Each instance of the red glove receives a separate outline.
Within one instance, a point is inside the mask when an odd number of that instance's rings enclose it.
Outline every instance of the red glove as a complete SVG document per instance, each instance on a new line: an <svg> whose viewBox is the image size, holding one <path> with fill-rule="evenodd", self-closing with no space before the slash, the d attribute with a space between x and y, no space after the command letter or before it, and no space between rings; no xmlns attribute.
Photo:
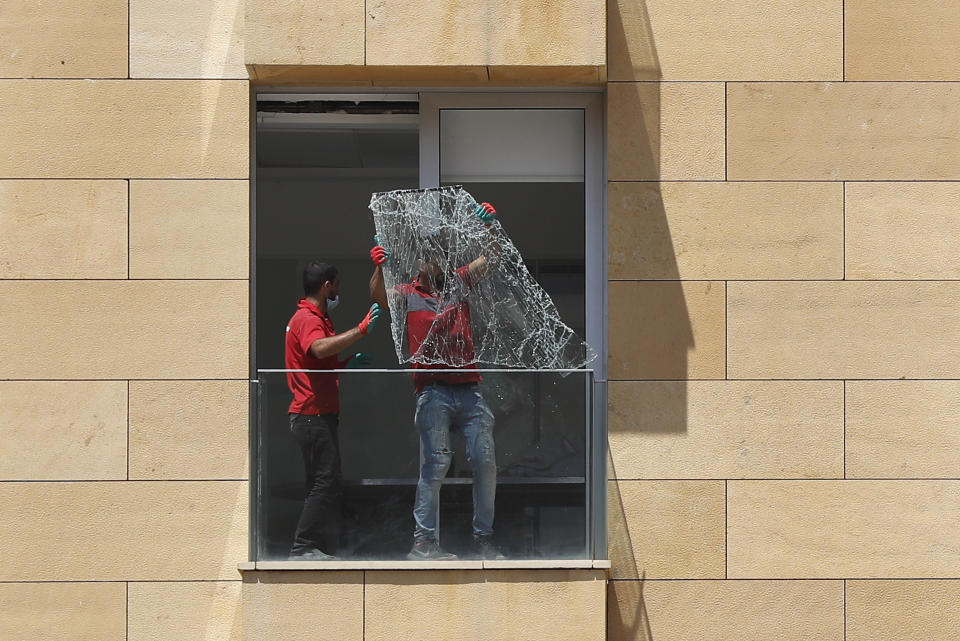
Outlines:
<svg viewBox="0 0 960 641"><path fill-rule="evenodd" d="M358 326L360 333L365 336L368 332L376 323L381 313L381 309L378 303L374 303Z"/></svg>
<svg viewBox="0 0 960 641"><path fill-rule="evenodd" d="M486 202L477 205L475 213L478 219L484 224L489 227L496 218L496 210L490 203Z"/></svg>
<svg viewBox="0 0 960 641"><path fill-rule="evenodd" d="M370 256L375 265L380 266L389 260L390 254L388 250L378 244L370 250Z"/></svg>

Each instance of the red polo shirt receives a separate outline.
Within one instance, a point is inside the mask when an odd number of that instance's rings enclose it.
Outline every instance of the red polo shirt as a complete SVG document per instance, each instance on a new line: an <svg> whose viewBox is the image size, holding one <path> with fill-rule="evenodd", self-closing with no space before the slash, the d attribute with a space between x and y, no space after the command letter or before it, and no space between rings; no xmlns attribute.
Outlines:
<svg viewBox="0 0 960 641"><path fill-rule="evenodd" d="M339 362L336 354L319 360L310 353L310 345L318 339L335 336L334 327L329 317L321 312L317 306L305 299L301 299L298 304L298 308L288 323L285 341L285 368L317 370L322 369L337 369ZM287 372L287 381L294 398L289 407L289 412L309 415L332 414L339 414L338 375L333 373L299 372Z"/></svg>
<svg viewBox="0 0 960 641"><path fill-rule="evenodd" d="M409 284L398 285L397 291L405 297L407 334L411 356L419 356L432 361L440 360L457 363L469 363L458 368L467 369L476 369L470 310L466 297L471 287L468 266L455 270L460 283L452 283L442 298L435 292L429 292L416 280ZM432 382L459 384L474 383L483 379L478 372L464 373L440 373L436 374L418 373L414 374L414 383L417 393ZM427 365L415 362L411 365L415 369L454 369L448 364Z"/></svg>

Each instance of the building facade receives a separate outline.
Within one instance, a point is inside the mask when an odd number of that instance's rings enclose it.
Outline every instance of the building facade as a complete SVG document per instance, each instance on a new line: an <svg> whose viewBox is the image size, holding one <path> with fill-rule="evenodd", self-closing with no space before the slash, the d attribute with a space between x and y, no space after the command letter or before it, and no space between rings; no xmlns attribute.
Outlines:
<svg viewBox="0 0 960 641"><path fill-rule="evenodd" d="M468 2L249 0L84 0L80 2L10 0L0 10L0 436L0 639L523 639L876 641L893 637L954 640L960 627L960 435L960 329L960 55L959 0L910 0L880 5L859 0L615 0ZM249 432L252 119L259 90L302 91L591 92L604 96L606 204L606 252L607 536L610 566L482 569L265 570L250 564Z"/></svg>

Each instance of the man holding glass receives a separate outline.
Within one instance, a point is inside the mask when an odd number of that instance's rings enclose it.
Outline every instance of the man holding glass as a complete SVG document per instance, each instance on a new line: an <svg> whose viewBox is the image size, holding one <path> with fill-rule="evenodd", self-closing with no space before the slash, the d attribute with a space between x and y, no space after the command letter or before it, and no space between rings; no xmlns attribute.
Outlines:
<svg viewBox="0 0 960 641"><path fill-rule="evenodd" d="M407 557L411 560L455 560L457 555L441 550L439 543L439 491L451 463L450 430L463 432L469 463L473 469L473 516L472 525L475 557L492 560L505 558L492 542L497 474L493 433L494 417L481 395L473 343L468 292L490 270L490 263L484 255L448 274L442 267L442 256L421 256L418 275L409 283L397 285L393 293L404 306L408 344L413 361L416 404L414 422L419 433L421 456L420 474L413 513L415 523L413 547ZM381 266L389 259L389 251L379 244L371 250L371 258L377 267L370 285L372 299L382 306L388 305ZM476 215L486 225L492 224L496 211L487 202L477 206ZM457 369L463 372L435 371ZM452 368L449 363L463 364Z"/></svg>

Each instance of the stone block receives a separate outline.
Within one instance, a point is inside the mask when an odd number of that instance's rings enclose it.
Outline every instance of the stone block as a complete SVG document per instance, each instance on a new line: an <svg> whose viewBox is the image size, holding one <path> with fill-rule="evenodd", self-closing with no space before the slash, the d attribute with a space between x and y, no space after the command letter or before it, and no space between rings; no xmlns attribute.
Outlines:
<svg viewBox="0 0 960 641"><path fill-rule="evenodd" d="M956 37L960 30L960 3L956 0L901 0L897 2L878 3L867 0L845 0L845 67L847 80L869 80L960 81L960 40Z"/></svg>
<svg viewBox="0 0 960 641"><path fill-rule="evenodd" d="M243 602L243 641L273 641L280 638L286 641L360 641L364 639L365 585L364 572L316 571L312 572L273 571L269 572L246 572L243 576L242 598ZM387 609L393 610L396 604L390 604Z"/></svg>
<svg viewBox="0 0 960 641"><path fill-rule="evenodd" d="M960 481L853 480L839 481L730 481L728 487L728 578L784 579L830 578L935 578L956 576L957 524L960 520Z"/></svg>
<svg viewBox="0 0 960 641"><path fill-rule="evenodd" d="M126 78L128 74L127 49L127 0L47 0L43 2L32 0L6 0L0 8L0 78L95 78L99 77Z"/></svg>
<svg viewBox="0 0 960 641"><path fill-rule="evenodd" d="M833 183L720 183L677 182L655 183L609 183L608 196L609 220L609 278L614 279L730 279L840 279L843 273L843 206L842 185Z"/></svg>
<svg viewBox="0 0 960 641"><path fill-rule="evenodd" d="M724 83L674 83L640 82L636 83L609 83L607 92L608 164L609 179L614 181L699 180L723 180L725 175L724 120Z"/></svg>
<svg viewBox="0 0 960 641"><path fill-rule="evenodd" d="M0 278L127 278L127 185L125 181L47 180L0 180Z"/></svg>
<svg viewBox="0 0 960 641"><path fill-rule="evenodd" d="M8 152L0 157L0 178L247 178L249 174L249 93L247 81L190 80L0 80L0 112L18 115L0 122L0 140L9 141Z"/></svg>
<svg viewBox="0 0 960 641"><path fill-rule="evenodd" d="M129 418L130 422L130 479L242 479L248 476L247 450L248 446L249 394L247 381L131 381L130 386Z"/></svg>
<svg viewBox="0 0 960 641"><path fill-rule="evenodd" d="M715 80L841 80L843 69L843 3L836 0L818 0L799 4L791 0L647 0L641 3L630 0L608 0L607 26L609 75L611 80L638 80L655 79L692 81Z"/></svg>
<svg viewBox="0 0 960 641"><path fill-rule="evenodd" d="M960 378L960 353L952 347L960 343L960 283L953 282L731 282L728 286L728 373L730 378L846 378Z"/></svg>
<svg viewBox="0 0 960 641"><path fill-rule="evenodd" d="M613 466L608 472L612 478L637 479L812 478L842 478L844 438L843 385L838 381L665 381L640 382L612 381L608 389L609 443Z"/></svg>
<svg viewBox="0 0 960 641"><path fill-rule="evenodd" d="M890 639L914 639L926 641L952 641L960 628L960 580L883 581L848 581L846 594L847 614L847 641L886 641Z"/></svg>
<svg viewBox="0 0 960 641"><path fill-rule="evenodd" d="M17 518L0 520L0 581L184 581L237 579L237 563L247 558L247 537L249 490L246 482L211 481L203 482L148 482L0 483L0 510L6 514L17 514Z"/></svg>
<svg viewBox="0 0 960 641"><path fill-rule="evenodd" d="M0 583L0 638L11 640L75 641L126 641L126 584L118 583Z"/></svg>
<svg viewBox="0 0 960 641"><path fill-rule="evenodd" d="M960 250L960 219L956 214L960 207L960 184L956 183L847 183L846 191L846 278L874 280L881 279L960 279L960 263L955 259Z"/></svg>
<svg viewBox="0 0 960 641"><path fill-rule="evenodd" d="M4 445L0 452L0 480L115 480L127 478L127 385L125 381L2 381L0 385L0 440Z"/></svg>
<svg viewBox="0 0 960 641"><path fill-rule="evenodd" d="M849 381L846 386L846 474L850 478L960 478L960 435L956 428L960 421L960 381Z"/></svg>
<svg viewBox="0 0 960 641"><path fill-rule="evenodd" d="M248 282L242 281L69 281L0 281L0 300L4 300L8 310L0 318L0 379L245 378L248 372ZM66 293L70 302L68 313L37 314L57 300L63 301Z"/></svg>
<svg viewBox="0 0 960 641"><path fill-rule="evenodd" d="M843 581L614 581L609 585L608 640L615 641L689 641L696 639L718 641L844 641L844 604Z"/></svg>
<svg viewBox="0 0 960 641"><path fill-rule="evenodd" d="M130 0L130 75L134 78L233 78L246 79L248 74L244 65L244 12L246 0L218 0L214 2L199 2L195 0L166 0L162 2L147 0ZM287 25L275 31L286 31Z"/></svg>
<svg viewBox="0 0 960 641"><path fill-rule="evenodd" d="M725 290L723 282L645 282L621 281L609 283L609 378L614 379L657 379L724 378L725 320Z"/></svg>
<svg viewBox="0 0 960 641"><path fill-rule="evenodd" d="M249 188L248 181L159 180L155 181L130 181L130 273L132 278L181 279L195 278L214 279L249 278Z"/></svg>
<svg viewBox="0 0 960 641"><path fill-rule="evenodd" d="M365 65L365 4L363 0L338 0L331 2L316 2L309 0L245 0L244 62L249 65Z"/></svg>
<svg viewBox="0 0 960 641"><path fill-rule="evenodd" d="M960 83L730 83L728 87L727 114L727 145L728 179L734 180L960 180L960 122L955 115L960 98Z"/></svg>
<svg viewBox="0 0 960 641"><path fill-rule="evenodd" d="M494 66L601 66L605 64L605 13L603 0L581 0L562 2L546 2L534 0L510 0L506 2L480 4L466 0L439 0L430 4L412 0L370 0L366 6L366 63L372 65L471 65Z"/></svg>
<svg viewBox="0 0 960 641"><path fill-rule="evenodd" d="M725 550L724 543L725 511L725 496L724 481L647 481L622 480L608 482L608 544L612 565L611 578L647 578L708 579L724 578Z"/></svg>
<svg viewBox="0 0 960 641"><path fill-rule="evenodd" d="M603 641L604 633L606 579L602 570L508 570L452 571L371 571L366 573L364 608L365 615L364 638L412 641L430 637L460 641L507 641L521 638L548 641Z"/></svg>
<svg viewBox="0 0 960 641"><path fill-rule="evenodd" d="M229 581L130 583L128 605L128 641L205 641L215 639L219 641L242 641L241 602L241 581Z"/></svg>

